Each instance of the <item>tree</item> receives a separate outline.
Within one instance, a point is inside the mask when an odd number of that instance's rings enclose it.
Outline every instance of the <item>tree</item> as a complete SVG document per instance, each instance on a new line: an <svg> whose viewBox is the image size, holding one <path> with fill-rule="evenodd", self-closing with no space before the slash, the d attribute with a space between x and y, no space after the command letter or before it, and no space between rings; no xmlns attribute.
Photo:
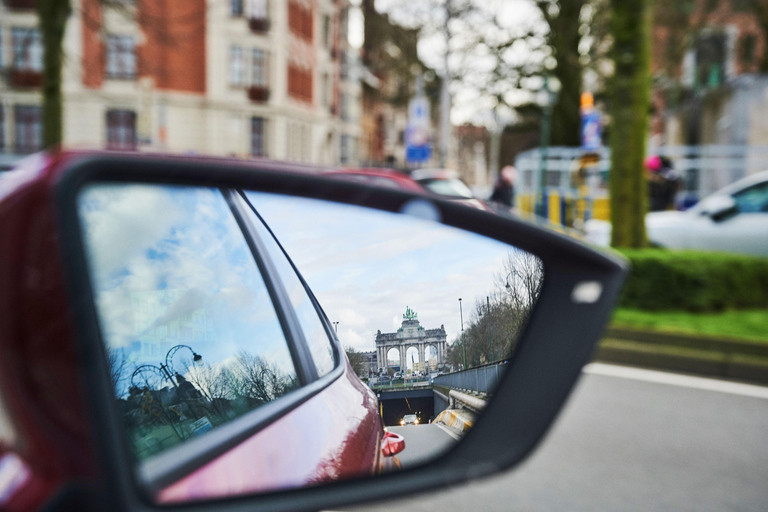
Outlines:
<svg viewBox="0 0 768 512"><path fill-rule="evenodd" d="M453 40L449 46L449 77L454 92L459 92L459 102L472 105L478 122L488 125L491 130L491 171L496 173L500 150L499 138L506 125L520 118L520 108L531 104L532 96L542 88L541 76L547 75L557 79L561 87L551 113L551 144L556 145L578 146L580 130L580 98L585 67L590 66L593 73L604 73L604 67L597 65L604 51L606 38L604 0L534 0L541 17L522 26L514 16L514 23L507 22L506 10L510 5L502 0L433 0L426 2L410 2L406 0L390 0L389 12L399 20L408 20L421 27L424 37L446 32L443 11L454 10L448 25ZM536 118L538 124L542 113L539 107Z"/></svg>
<svg viewBox="0 0 768 512"><path fill-rule="evenodd" d="M463 365L465 348L467 368L507 358L513 352L529 318L540 293L544 274L541 260L533 255L519 251L514 251L507 254L500 270L494 277L494 289L489 291L485 299L476 301L474 309L467 319L463 340L460 335L449 345L446 357L448 363L456 367Z"/></svg>
<svg viewBox="0 0 768 512"><path fill-rule="evenodd" d="M71 12L70 0L37 0L37 6L43 49L43 104L42 109L43 127L42 132L44 149L60 144L63 139L63 111L61 87L62 76L63 50L62 44L68 18Z"/></svg>
<svg viewBox="0 0 768 512"><path fill-rule="evenodd" d="M349 359L350 364L357 375L361 377L368 377L368 369L365 358L364 354L355 350L354 348L347 346L344 348L348 361Z"/></svg>
<svg viewBox="0 0 768 512"><path fill-rule="evenodd" d="M611 243L613 247L642 247L646 245L645 216L647 207L646 190L643 162L645 157L650 97L650 52L652 0L612 0L610 28L613 39L611 54L614 65L614 74L610 83L611 116L612 120L610 140L611 153L610 200L612 230Z"/></svg>
<svg viewBox="0 0 768 512"><path fill-rule="evenodd" d="M582 92L582 79L583 69L579 47L582 37L581 12L587 0L538 0L537 5L549 29L547 42L555 62L552 75L558 79L561 85L561 89L552 111L552 126L551 139L553 145L579 146L580 114L580 96Z"/></svg>

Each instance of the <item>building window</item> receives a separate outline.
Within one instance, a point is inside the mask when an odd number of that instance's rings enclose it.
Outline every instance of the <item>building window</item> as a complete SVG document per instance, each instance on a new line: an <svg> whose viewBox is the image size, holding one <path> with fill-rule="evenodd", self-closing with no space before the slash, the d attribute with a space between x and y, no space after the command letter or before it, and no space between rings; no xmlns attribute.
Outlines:
<svg viewBox="0 0 768 512"><path fill-rule="evenodd" d="M136 75L136 61L135 42L133 36L124 36L108 35L106 39L106 74L108 78L119 79L134 79Z"/></svg>
<svg viewBox="0 0 768 512"><path fill-rule="evenodd" d="M329 107L331 103L330 98L331 98L331 94L330 77L328 73L323 73L322 77L321 88L321 100L324 107Z"/></svg>
<svg viewBox="0 0 768 512"><path fill-rule="evenodd" d="M261 157L266 156L265 147L265 119L261 117L252 117L251 122L251 152L252 156Z"/></svg>
<svg viewBox="0 0 768 512"><path fill-rule="evenodd" d="M749 65L753 63L755 58L756 40L756 36L753 34L747 34L742 38L741 45L741 59L743 65Z"/></svg>
<svg viewBox="0 0 768 512"><path fill-rule="evenodd" d="M330 48L331 44L331 19L329 15L323 15L323 43L326 48Z"/></svg>
<svg viewBox="0 0 768 512"><path fill-rule="evenodd" d="M14 108L15 136L15 153L22 154L32 153L38 151L42 148L42 121L41 108L38 106L23 106L19 105Z"/></svg>
<svg viewBox="0 0 768 512"><path fill-rule="evenodd" d="M313 38L313 10L306 8L294 1L289 1L288 8L288 14L289 28L293 34L311 42Z"/></svg>
<svg viewBox="0 0 768 512"><path fill-rule="evenodd" d="M288 93L291 97L312 103L313 95L313 75L311 70L305 70L293 65L289 64L288 69Z"/></svg>
<svg viewBox="0 0 768 512"><path fill-rule="evenodd" d="M243 49L238 46L232 46L230 49L230 85L237 86L241 86L245 85L245 75Z"/></svg>
<svg viewBox="0 0 768 512"><path fill-rule="evenodd" d="M243 0L230 0L231 15L235 17L239 17L243 15Z"/></svg>
<svg viewBox="0 0 768 512"><path fill-rule="evenodd" d="M28 28L12 27L12 34L13 58L13 66L16 70L42 72L42 58L43 50L41 38L39 30L32 28Z"/></svg>
<svg viewBox="0 0 768 512"><path fill-rule="evenodd" d="M107 113L107 148L113 150L132 150L136 149L136 113L128 110L109 110Z"/></svg>
<svg viewBox="0 0 768 512"><path fill-rule="evenodd" d="M267 87L268 83L267 78L267 59L265 51L260 49L252 49L251 68L251 86L258 87Z"/></svg>
<svg viewBox="0 0 768 512"><path fill-rule="evenodd" d="M258 19L267 19L267 0L246 0L247 14L249 18Z"/></svg>
<svg viewBox="0 0 768 512"><path fill-rule="evenodd" d="M353 158L353 149L354 140L352 136L346 135L342 135L340 139L340 164L346 164L351 162Z"/></svg>
<svg viewBox="0 0 768 512"><path fill-rule="evenodd" d="M6 147L5 142L5 122L4 109L3 105L0 105L0 152L4 152Z"/></svg>

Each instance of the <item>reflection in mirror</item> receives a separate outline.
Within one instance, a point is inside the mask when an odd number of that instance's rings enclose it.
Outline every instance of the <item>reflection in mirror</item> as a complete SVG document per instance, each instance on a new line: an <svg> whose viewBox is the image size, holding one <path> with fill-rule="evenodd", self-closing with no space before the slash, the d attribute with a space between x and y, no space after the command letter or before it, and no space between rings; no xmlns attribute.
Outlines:
<svg viewBox="0 0 768 512"><path fill-rule="evenodd" d="M509 245L421 218L325 201L254 192L152 185L92 184L80 192L79 209L96 308L119 416L138 478L162 504L300 487L406 468L434 460L462 439L476 422L502 374L539 293L544 272L540 260Z"/></svg>

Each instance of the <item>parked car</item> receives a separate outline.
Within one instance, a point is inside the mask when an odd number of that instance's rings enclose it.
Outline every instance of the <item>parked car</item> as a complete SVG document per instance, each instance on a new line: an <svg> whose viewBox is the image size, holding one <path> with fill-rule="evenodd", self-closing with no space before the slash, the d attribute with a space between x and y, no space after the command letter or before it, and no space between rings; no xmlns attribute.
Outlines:
<svg viewBox="0 0 768 512"><path fill-rule="evenodd" d="M87 152L57 152L32 156L0 178L0 507L7 512L83 510L147 511L156 510L284 510L327 509L454 484L517 464L543 438L591 355L626 274L626 265L619 259L518 220L467 209L450 201L429 198L447 230L494 239L540 258L548 277L496 394L510 406L490 407L456 449L441 454L439 463L398 472L396 454L406 448L403 436L384 430L376 394L356 377L319 302L259 213L258 192L289 203L293 196L341 203L398 218L414 196L398 191L376 189L313 175L284 163L181 156Z"/></svg>
<svg viewBox="0 0 768 512"><path fill-rule="evenodd" d="M413 171L410 175L397 170L382 168L371 168L353 169L349 168L326 172L326 174L374 186L388 188L395 188L420 193L435 194L482 210L491 211L490 207L483 202L473 197L471 190L459 178L457 172L441 169L425 169Z"/></svg>
<svg viewBox="0 0 768 512"><path fill-rule="evenodd" d="M482 201L474 197L471 190L460 178L457 172L446 169L432 169L426 168L416 170L411 173L411 177L426 190L430 192L450 199L455 200L476 208L488 211L494 211Z"/></svg>
<svg viewBox="0 0 768 512"><path fill-rule="evenodd" d="M341 178L356 182L379 187L399 189L419 193L423 193L424 189L406 173L394 169L382 168L346 168L326 172L327 175Z"/></svg>
<svg viewBox="0 0 768 512"><path fill-rule="evenodd" d="M687 211L672 211L654 212L646 214L646 227L648 239L653 243L660 246L675 249L694 249L742 253L768 257L768 170L744 178L703 199ZM611 225L607 221L591 220L585 223L586 239L597 245L606 246L610 244Z"/></svg>

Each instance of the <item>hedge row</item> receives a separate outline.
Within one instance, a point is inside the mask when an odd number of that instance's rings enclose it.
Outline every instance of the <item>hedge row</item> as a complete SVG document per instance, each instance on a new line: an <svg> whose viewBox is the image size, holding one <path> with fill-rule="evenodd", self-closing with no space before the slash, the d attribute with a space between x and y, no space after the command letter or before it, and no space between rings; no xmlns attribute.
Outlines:
<svg viewBox="0 0 768 512"><path fill-rule="evenodd" d="M660 249L620 250L631 261L632 269L625 285L619 306L647 310L658 310L669 309L699 312L718 311L726 309L741 309L768 308L768 259L734 254L691 251L671 251Z"/></svg>

